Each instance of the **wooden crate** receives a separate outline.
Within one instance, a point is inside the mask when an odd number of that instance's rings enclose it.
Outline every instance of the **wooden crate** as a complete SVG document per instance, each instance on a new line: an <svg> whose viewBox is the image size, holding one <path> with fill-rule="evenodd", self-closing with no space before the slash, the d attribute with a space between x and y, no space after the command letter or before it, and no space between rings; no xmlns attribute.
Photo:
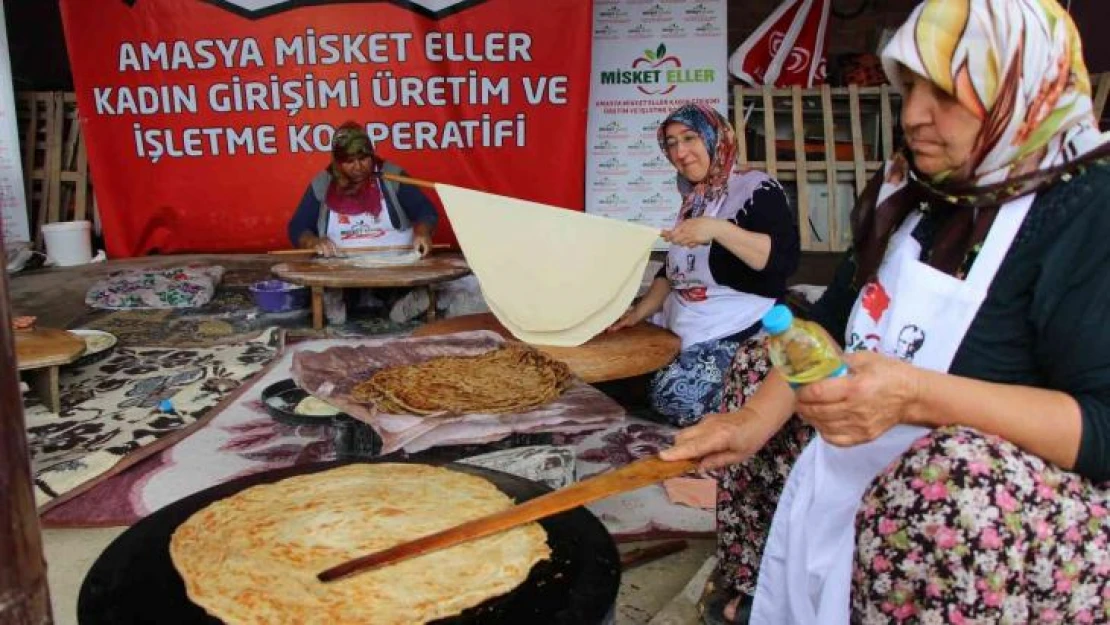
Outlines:
<svg viewBox="0 0 1110 625"><path fill-rule="evenodd" d="M17 115L22 141L22 158L29 217L36 248L42 248L42 228L43 224L76 220L95 219L95 199L92 192L85 144L79 121L75 94L71 92L22 92L17 95Z"/></svg>
<svg viewBox="0 0 1110 625"><path fill-rule="evenodd" d="M739 165L765 171L788 186L796 187L796 207L803 250L833 252L845 250L848 230L845 215L850 206L837 192L846 184L851 186L853 198L891 154L894 145L898 96L889 86L833 88L826 86L809 89L735 86L733 93L734 124L739 141L738 158ZM810 192L821 184L829 200L821 206L812 202ZM812 225L815 219L827 225L822 239Z"/></svg>
<svg viewBox="0 0 1110 625"><path fill-rule="evenodd" d="M838 197L837 189L850 184L853 199L890 156L895 144L900 97L890 86L833 88L826 86L809 89L735 86L733 90L734 123L739 142L738 161L741 166L765 171L787 185L796 187L796 206L803 251L843 252L847 244L848 225L844 216L851 206L843 206L845 199ZM1110 93L1110 73L1092 75L1094 116L1102 121ZM829 200L827 204L813 205L809 190L815 185L823 185ZM811 224L816 215L828 226L824 239L818 239ZM806 117L820 119L820 137L814 137ZM837 138L838 129L847 131L847 138ZM867 140L865 127L873 128L871 140ZM1110 129L1110 120L1104 120L1103 129Z"/></svg>

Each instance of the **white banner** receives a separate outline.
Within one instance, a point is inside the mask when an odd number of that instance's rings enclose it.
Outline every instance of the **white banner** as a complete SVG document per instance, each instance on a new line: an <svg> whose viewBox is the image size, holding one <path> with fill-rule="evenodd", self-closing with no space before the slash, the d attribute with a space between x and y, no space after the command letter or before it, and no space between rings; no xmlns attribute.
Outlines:
<svg viewBox="0 0 1110 625"><path fill-rule="evenodd" d="M701 102L713 106L727 116L727 79L726 0L594 0L594 23L591 95L587 135L586 212L662 228L673 227L681 201L675 183L676 171L659 148L656 135L659 124L671 111L688 102Z"/></svg>
<svg viewBox="0 0 1110 625"><path fill-rule="evenodd" d="M2 234L4 242L30 241L23 177L20 157L21 157L8 44L4 19L3 4L0 2L0 221L2 221Z"/></svg>

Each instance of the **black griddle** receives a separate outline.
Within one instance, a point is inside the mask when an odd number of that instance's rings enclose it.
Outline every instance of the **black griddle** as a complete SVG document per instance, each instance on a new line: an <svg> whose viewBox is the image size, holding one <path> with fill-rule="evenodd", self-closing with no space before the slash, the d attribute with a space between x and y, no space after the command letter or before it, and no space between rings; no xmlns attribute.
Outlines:
<svg viewBox="0 0 1110 625"><path fill-rule="evenodd" d="M116 538L93 564L81 587L78 602L78 620L82 625L175 624L200 624L221 623L187 598L183 582L172 563L169 552L169 539L176 528L194 513L211 503L252 486L338 467L351 463L343 461L292 467L249 476L201 491L149 515ZM496 624L501 625L591 625L611 622L620 580L619 554L611 537L599 520L581 507L541 521L552 550L551 559L537 564L526 581L508 594L487 601L455 617L433 621L438 625ZM483 477L519 503L551 491L545 486L498 471L450 463L447 468Z"/></svg>

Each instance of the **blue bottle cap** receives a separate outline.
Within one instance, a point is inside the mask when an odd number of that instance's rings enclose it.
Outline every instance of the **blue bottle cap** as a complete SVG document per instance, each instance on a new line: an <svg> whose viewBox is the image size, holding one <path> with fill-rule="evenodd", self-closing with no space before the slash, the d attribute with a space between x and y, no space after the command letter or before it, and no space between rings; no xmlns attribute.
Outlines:
<svg viewBox="0 0 1110 625"><path fill-rule="evenodd" d="M783 333L789 328L793 321L794 317L788 306L780 304L774 306L771 310L766 313L762 320L763 327L772 335L777 335Z"/></svg>
<svg viewBox="0 0 1110 625"><path fill-rule="evenodd" d="M172 401L169 399L164 399L159 402L158 407L158 411L165 413L170 413L174 412L174 407Z"/></svg>

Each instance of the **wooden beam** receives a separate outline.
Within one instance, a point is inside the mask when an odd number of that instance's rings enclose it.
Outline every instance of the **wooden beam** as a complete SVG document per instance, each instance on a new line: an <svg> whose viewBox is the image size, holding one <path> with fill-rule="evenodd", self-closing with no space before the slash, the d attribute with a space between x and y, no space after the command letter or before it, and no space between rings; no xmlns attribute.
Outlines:
<svg viewBox="0 0 1110 625"><path fill-rule="evenodd" d="M805 143L805 131L803 117L803 105L800 86L794 86L791 99L792 107L793 134L795 158L795 171L803 172L807 171ZM815 249L810 224L809 192L807 175L797 175L797 219L799 229L801 248L805 250Z"/></svg>
<svg viewBox="0 0 1110 625"><path fill-rule="evenodd" d="M39 521L33 494L30 455L27 440L16 356L16 349L8 306L0 306L0 494L0 613L0 623L15 625L33 625L52 622L51 608ZM0 272L0 301L8 302L7 272ZM5 257L1 240L0 257Z"/></svg>
<svg viewBox="0 0 1110 625"><path fill-rule="evenodd" d="M1096 120L1100 123L1104 111L1108 96L1110 96L1110 73L1103 73L1096 75L1093 103L1093 110Z"/></svg>
<svg viewBox="0 0 1110 625"><path fill-rule="evenodd" d="M883 150L881 156L884 161L890 159L894 150L893 116L891 102L891 90L889 85L883 85L881 89L880 104L881 126Z"/></svg>
<svg viewBox="0 0 1110 625"><path fill-rule="evenodd" d="M744 169L749 166L748 153L748 149L746 139L746 129L747 123L744 105L744 86L736 85L733 90L734 96L733 110L734 112L734 129L736 133L737 143L737 153L739 168Z"/></svg>
<svg viewBox="0 0 1110 625"><path fill-rule="evenodd" d="M774 103L771 89L763 88L765 148L766 152L767 173L772 177L776 177L777 173L776 160L777 160L775 116L774 111Z"/></svg>
<svg viewBox="0 0 1110 625"><path fill-rule="evenodd" d="M837 203L837 161L835 147L835 124L833 116L831 90L828 85L823 85L820 90L821 94L824 132L826 151L826 182L829 200L827 208L828 214L828 230L827 237L830 247L834 251L838 251L837 243L839 230L837 221L839 214Z"/></svg>

